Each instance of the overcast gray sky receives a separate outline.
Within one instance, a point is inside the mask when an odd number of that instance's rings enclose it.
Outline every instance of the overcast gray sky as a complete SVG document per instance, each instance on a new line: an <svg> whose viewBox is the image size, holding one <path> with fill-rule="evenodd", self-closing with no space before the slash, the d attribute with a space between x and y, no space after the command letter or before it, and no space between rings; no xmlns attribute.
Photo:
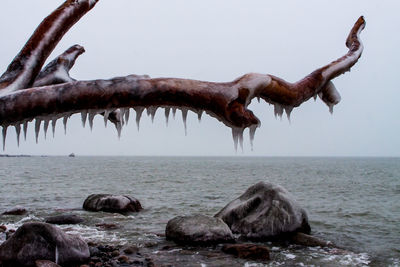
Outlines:
<svg viewBox="0 0 400 267"><path fill-rule="evenodd" d="M216 81L230 81L248 72L270 73L289 81L295 81L346 53L345 40L349 31L359 16L364 15L368 24L361 36L365 47L363 55L351 72L336 78L334 82L342 97L342 102L337 105L332 116L321 100L310 100L293 111L291 121L274 119L273 108L264 102L251 104L250 107L263 123L256 133L253 152L251 151L246 130L244 152L238 151L237 155L264 156L400 156L399 68L400 56L399 14L400 1L337 0L333 1L309 0L305 1L227 0L148 0L144 1L128 0L100 0L96 6L67 33L50 58L55 57L73 44L82 44L87 51L77 61L70 74L77 79L108 78L130 74L147 74L153 77L174 77ZM39 144L35 144L34 125L30 123L27 141L22 141L18 149L14 129L8 129L5 154L39 154L64 155L72 152L82 155L235 155L230 129L214 119L207 116L199 123L195 114L188 112L188 133L186 137L180 113L166 126L163 110L158 110L154 123L145 115L141 122L141 128L138 133L133 118L125 128L119 141L115 128L110 125L105 129L102 117L96 117L93 132L81 126L80 115L74 115L68 124L67 136L63 133L62 122L58 121L55 139L49 134L46 141L42 130L39 139ZM4 71L42 19L64 1L56 0L3 0L0 12L0 33L2 44L0 51L0 72Z"/></svg>

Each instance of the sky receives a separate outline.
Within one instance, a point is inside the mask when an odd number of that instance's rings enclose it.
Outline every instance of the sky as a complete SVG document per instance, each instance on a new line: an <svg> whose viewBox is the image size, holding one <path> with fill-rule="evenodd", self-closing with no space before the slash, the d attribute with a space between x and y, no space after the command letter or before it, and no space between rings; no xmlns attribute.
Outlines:
<svg viewBox="0 0 400 267"><path fill-rule="evenodd" d="M48 60L52 59L74 44L85 46L86 53L79 57L70 75L79 80L101 79L132 74L147 74L153 77L172 77L221 82L230 81L246 73L252 72L272 74L291 82L299 80L317 68L327 64L346 53L345 39L359 15L365 15L367 26L360 36L365 48L361 58L351 71L333 80L343 99L336 107L332 116L321 100L310 100L293 110L290 123L285 117L281 120L274 117L273 107L264 102L253 101L249 107L261 121L261 126L257 131L252 152L246 129L244 150L235 151L230 128L213 118L205 115L199 124L196 114L189 112L186 136L180 113L166 126L163 110L158 110L154 122L145 114L142 119L139 133L132 117L119 140L114 126L104 127L103 117L96 116L93 129L82 127L80 115L73 115L69 122L65 136L61 120L58 121L55 138L49 133L46 139L42 130L36 145L33 122L29 126L27 139L17 146L15 130L8 129L5 154L66 155L72 152L79 155L223 156L400 156L400 110L398 93L399 89L400 35L398 35L400 0L369 1L363 0L309 1L221 0L149 0L145 1L127 0L100 0L97 5L68 32ZM42 20L63 2L58 0L3 0L0 16L0 34L2 41L0 52L0 73L4 71Z"/></svg>

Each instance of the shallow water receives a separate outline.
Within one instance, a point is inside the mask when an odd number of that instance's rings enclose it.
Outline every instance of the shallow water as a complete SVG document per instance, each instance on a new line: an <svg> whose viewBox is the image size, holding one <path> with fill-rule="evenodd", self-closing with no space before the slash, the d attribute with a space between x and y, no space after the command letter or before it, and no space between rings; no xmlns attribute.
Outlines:
<svg viewBox="0 0 400 267"><path fill-rule="evenodd" d="M161 262L170 263L176 266L265 266L399 266L400 258L400 158L264 158L242 157L91 157L32 157L28 158L0 158L0 212L20 204L29 209L29 214L24 216L0 216L0 223L15 228L27 221L42 220L48 216L69 212L85 217L86 223L76 226L65 226L67 231L81 234L87 240L120 244L137 244ZM295 246L284 247L266 243L270 247L272 259L269 263L245 261L220 253L218 248L180 248L162 238L167 221L176 216L196 213L214 215L230 201L242 194L247 188L260 180L280 184L292 193L297 201L307 210L313 234L323 239L332 241L345 250L310 248ZM141 212L126 216L117 214L85 212L81 207L86 197L93 193L129 194L139 199L145 209ZM95 223L118 223L122 228L106 231L96 228Z"/></svg>

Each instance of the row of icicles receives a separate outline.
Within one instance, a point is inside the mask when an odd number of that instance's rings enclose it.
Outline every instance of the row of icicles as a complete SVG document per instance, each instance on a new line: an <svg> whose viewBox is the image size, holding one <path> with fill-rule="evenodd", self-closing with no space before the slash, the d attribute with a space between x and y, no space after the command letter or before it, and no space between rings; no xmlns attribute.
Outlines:
<svg viewBox="0 0 400 267"><path fill-rule="evenodd" d="M85 127L88 120L91 131L92 130L94 117L97 115L103 115L105 126L106 127L111 113L114 113L118 121L114 122L119 138L120 138L122 129L124 125L127 125L130 117L130 108L121 108L113 110L86 110L81 112L81 118L83 127ZM76 113L69 113L67 114L59 115L52 117L39 117L35 119L35 138L37 144L42 121L43 123L44 136L46 139L48 129L51 122L53 138L54 138L56 125L58 119L62 117L65 135L67 131L67 122L71 115ZM147 115L151 117L152 122L154 122L155 115L157 111L158 107L151 106L147 108L141 107L134 107L136 114L136 123L138 131L139 129L140 121L145 108L147 111ZM243 138L244 128L231 127L235 151L237 151L239 143L243 152ZM19 147L21 130L22 127L24 138L26 140L28 125L29 121L27 120L23 122L12 125L15 127L17 143ZM195 110L184 108L180 108L181 112L185 131L185 135L187 135L187 119L188 111L191 110L197 114L199 122L201 121L203 110ZM281 118L285 109L289 120L290 122L290 114L293 108L287 109L275 103L274 108L275 117L279 116ZM172 109L173 117L175 119L177 107L165 107L165 113L164 111L167 127L171 111ZM253 151L253 142L256 130L260 125L253 125L249 127L249 133L251 148ZM3 150L5 150L5 145L8 126L2 126L3 146Z"/></svg>

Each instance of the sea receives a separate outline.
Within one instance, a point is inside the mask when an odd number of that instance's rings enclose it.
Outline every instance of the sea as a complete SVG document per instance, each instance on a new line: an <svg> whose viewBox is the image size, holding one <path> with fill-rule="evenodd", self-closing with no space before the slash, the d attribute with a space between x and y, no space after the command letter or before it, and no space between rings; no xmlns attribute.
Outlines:
<svg viewBox="0 0 400 267"><path fill-rule="evenodd" d="M0 216L0 224L14 230L26 222L43 220L49 216L71 213L82 217L86 220L82 224L61 226L65 231L82 236L86 241L117 245L136 245L153 258L156 263L174 266L329 266L400 266L400 158L290 157L105 157L78 156L74 157L0 157L0 213L15 206L22 206L29 210L28 214L19 216ZM260 243L269 247L272 259L266 262L241 259L221 252L220 246L200 248L178 246L164 238L166 223L176 216L195 214L214 215L228 203L242 194L246 189L260 181L275 183L285 187L307 212L313 235L321 239L334 242L339 248L304 247L290 244ZM87 196L95 193L124 194L137 198L144 208L141 212L122 215L112 213L83 211L82 205ZM106 230L95 226L102 223L116 224L119 228ZM0 234L0 243L5 241L5 236Z"/></svg>

